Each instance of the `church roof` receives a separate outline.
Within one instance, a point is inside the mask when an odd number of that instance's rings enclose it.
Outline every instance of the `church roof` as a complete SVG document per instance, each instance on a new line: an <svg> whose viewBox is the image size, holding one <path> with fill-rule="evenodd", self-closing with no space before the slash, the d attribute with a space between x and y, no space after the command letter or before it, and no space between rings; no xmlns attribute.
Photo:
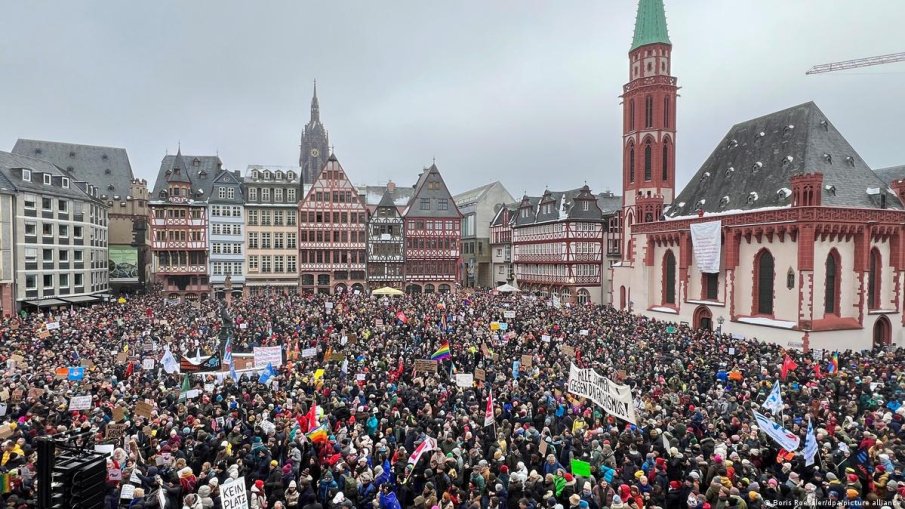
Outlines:
<svg viewBox="0 0 905 509"><path fill-rule="evenodd" d="M25 139L18 139L11 153L28 156L47 161L70 173L73 180L88 182L109 196L120 196L125 197L131 195L131 186L134 176L126 150L121 148Z"/></svg>
<svg viewBox="0 0 905 509"><path fill-rule="evenodd" d="M645 45L658 43L671 44L669 39L665 12L663 0L639 0L633 39L630 51Z"/></svg>
<svg viewBox="0 0 905 509"><path fill-rule="evenodd" d="M734 125L666 212L667 217L693 216L700 209L707 213L728 213L791 206L791 177L798 174L818 172L823 174L823 205L837 207L881 208L880 191L888 194L886 202L889 208L901 208L885 182L873 172L847 141L812 101Z"/></svg>

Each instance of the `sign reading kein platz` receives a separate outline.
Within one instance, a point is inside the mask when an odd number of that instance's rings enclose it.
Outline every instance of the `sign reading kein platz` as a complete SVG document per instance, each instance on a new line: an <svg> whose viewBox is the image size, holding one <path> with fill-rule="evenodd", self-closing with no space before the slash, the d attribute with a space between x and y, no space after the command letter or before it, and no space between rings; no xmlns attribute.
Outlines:
<svg viewBox="0 0 905 509"><path fill-rule="evenodd" d="M245 487L245 478L241 476L234 481L222 485L220 490L221 494L222 509L249 509L247 493Z"/></svg>
<svg viewBox="0 0 905 509"><path fill-rule="evenodd" d="M568 392L589 399L601 407L609 414L636 425L636 420L633 401L630 386L617 384L606 377L598 374L592 369L580 369L571 363L568 384Z"/></svg>

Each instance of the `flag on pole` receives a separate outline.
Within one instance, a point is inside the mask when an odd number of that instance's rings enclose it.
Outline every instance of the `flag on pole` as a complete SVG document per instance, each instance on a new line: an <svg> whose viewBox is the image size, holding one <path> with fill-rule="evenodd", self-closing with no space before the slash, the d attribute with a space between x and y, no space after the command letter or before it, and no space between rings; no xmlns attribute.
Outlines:
<svg viewBox="0 0 905 509"><path fill-rule="evenodd" d="M839 368L838 352L834 352L827 366L827 371L829 374L836 375L838 374Z"/></svg>
<svg viewBox="0 0 905 509"><path fill-rule="evenodd" d="M236 366L232 363L229 364L230 368L230 376L234 382L238 384L238 383L240 379L240 375L236 373L235 367Z"/></svg>
<svg viewBox="0 0 905 509"><path fill-rule="evenodd" d="M225 346L224 345L223 362L231 366L233 362L232 357L232 350L231 343L232 337L228 334Z"/></svg>
<svg viewBox="0 0 905 509"><path fill-rule="evenodd" d="M798 364L787 354L786 355L781 366L781 380L785 380L789 372L794 370L798 368Z"/></svg>
<svg viewBox="0 0 905 509"><path fill-rule="evenodd" d="M329 436L325 427L322 425L316 428L310 432L306 434L307 438L314 443L325 443L329 441Z"/></svg>
<svg viewBox="0 0 905 509"><path fill-rule="evenodd" d="M814 459L818 451L818 446L811 420L809 418L807 433L803 453L806 467L815 463Z"/></svg>
<svg viewBox="0 0 905 509"><path fill-rule="evenodd" d="M771 419L756 411L753 411L758 427L781 447L789 451L793 451L797 450L800 444L800 438L795 434L787 430Z"/></svg>
<svg viewBox="0 0 905 509"><path fill-rule="evenodd" d="M770 410L774 415L779 413L783 408L783 403L781 395L781 383L777 380L774 384L772 390L764 402L761 406L765 409Z"/></svg>
<svg viewBox="0 0 905 509"><path fill-rule="evenodd" d="M191 384L189 374L185 374L183 379L180 391L180 399L185 398L188 391L191 390Z"/></svg>
<svg viewBox="0 0 905 509"><path fill-rule="evenodd" d="M276 372L272 365L272 363L268 363L264 370L260 374L259 379L259 383L266 384L272 377L276 375Z"/></svg>
<svg viewBox="0 0 905 509"><path fill-rule="evenodd" d="M424 453L431 451L436 449L436 444L433 438L426 437L423 442L419 445L411 455L408 460L408 464L416 465Z"/></svg>
<svg viewBox="0 0 905 509"><path fill-rule="evenodd" d="M488 396L486 404L484 423L484 427L494 424L494 407L492 395L492 392L488 392Z"/></svg>
<svg viewBox="0 0 905 509"><path fill-rule="evenodd" d="M444 341L440 347L431 355L431 360L441 361L446 359L451 358L451 354L449 344L447 341Z"/></svg>

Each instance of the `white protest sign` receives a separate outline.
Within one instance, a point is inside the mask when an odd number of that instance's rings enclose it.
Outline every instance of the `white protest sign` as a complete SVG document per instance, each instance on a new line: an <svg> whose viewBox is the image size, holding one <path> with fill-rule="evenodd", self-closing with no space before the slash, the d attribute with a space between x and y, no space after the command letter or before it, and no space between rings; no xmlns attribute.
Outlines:
<svg viewBox="0 0 905 509"><path fill-rule="evenodd" d="M583 330L580 330L579 335L584 336L588 336L589 334L589 330L585 329L581 329Z"/></svg>
<svg viewBox="0 0 905 509"><path fill-rule="evenodd" d="M220 489L220 493L222 509L248 509L249 507L245 483L245 478L240 476L235 480L221 485Z"/></svg>
<svg viewBox="0 0 905 509"><path fill-rule="evenodd" d="M211 383L205 383L204 386L204 390L206 393L210 393L214 391L215 389L215 384Z"/></svg>
<svg viewBox="0 0 905 509"><path fill-rule="evenodd" d="M359 373L357 374L356 375L356 381L365 381L366 379L366 374L364 373Z"/></svg>
<svg viewBox="0 0 905 509"><path fill-rule="evenodd" d="M468 388L472 387L474 383L473 375L471 372L466 374L456 374L456 386Z"/></svg>
<svg viewBox="0 0 905 509"><path fill-rule="evenodd" d="M512 318L516 318L515 317L516 314L514 310L504 311L503 317L508 319Z"/></svg>
<svg viewBox="0 0 905 509"><path fill-rule="evenodd" d="M329 302L325 302L325 309L328 310L328 311L333 309L335 303L327 301Z"/></svg>
<svg viewBox="0 0 905 509"><path fill-rule="evenodd" d="M60 326L59 322L47 322L45 325L47 330L56 330L60 328Z"/></svg>
<svg viewBox="0 0 905 509"><path fill-rule="evenodd" d="M155 362L153 358L145 358L142 362L142 369L147 370L153 370L154 368Z"/></svg>
<svg viewBox="0 0 905 509"><path fill-rule="evenodd" d="M317 356L317 349L315 348L307 348L302 350L302 354L300 355L304 358L308 358Z"/></svg>
<svg viewBox="0 0 905 509"><path fill-rule="evenodd" d="M636 419L630 386L617 384L606 377L598 374L592 369L580 369L571 363L568 384L568 392L589 399L601 407L609 414L636 425Z"/></svg>
<svg viewBox="0 0 905 509"><path fill-rule="evenodd" d="M134 498L135 486L130 484L126 484L122 486L120 498L123 499L130 500ZM131 480L130 478L130 482L134 482Z"/></svg>
<svg viewBox="0 0 905 509"><path fill-rule="evenodd" d="M551 341L551 337L552 336L544 334L546 335L542 335L541 340L545 343L550 343Z"/></svg>
<svg viewBox="0 0 905 509"><path fill-rule="evenodd" d="M0 416L5 416L7 413L7 404L5 403L0 403Z"/></svg>
<svg viewBox="0 0 905 509"><path fill-rule="evenodd" d="M271 347L254 347L253 351L254 363L254 368L263 368L270 364L275 368L276 368L282 365L282 350L280 346L275 346Z"/></svg>
<svg viewBox="0 0 905 509"><path fill-rule="evenodd" d="M74 396L70 398L68 410L73 411L87 410L91 407L92 399L92 395L84 395L82 396Z"/></svg>
<svg viewBox="0 0 905 509"><path fill-rule="evenodd" d="M721 246L721 220L702 223L690 224L690 231L692 239L694 257L698 268L703 273L718 273L720 268Z"/></svg>
<svg viewBox="0 0 905 509"><path fill-rule="evenodd" d="M112 457L115 448L115 444L103 444L99 445L95 445L94 448L95 452L107 455Z"/></svg>
<svg viewBox="0 0 905 509"><path fill-rule="evenodd" d="M199 396L200 392L200 390L196 389L191 389L185 393L185 398L188 399L193 399Z"/></svg>
<svg viewBox="0 0 905 509"><path fill-rule="evenodd" d="M140 485L142 481L138 475L138 470L133 468L129 481L131 483L135 483Z"/></svg>
<svg viewBox="0 0 905 509"><path fill-rule="evenodd" d="M247 323L241 323L239 326L240 330L244 330L247 329Z"/></svg>

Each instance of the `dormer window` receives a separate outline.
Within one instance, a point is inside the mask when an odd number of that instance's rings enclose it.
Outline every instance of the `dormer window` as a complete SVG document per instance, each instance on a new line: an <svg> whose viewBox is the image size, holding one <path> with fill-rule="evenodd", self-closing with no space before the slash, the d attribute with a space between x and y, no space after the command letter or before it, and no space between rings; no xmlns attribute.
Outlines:
<svg viewBox="0 0 905 509"><path fill-rule="evenodd" d="M283 180L283 172L281 171L277 171L275 174L275 178L278 180Z"/></svg>
<svg viewBox="0 0 905 509"><path fill-rule="evenodd" d="M836 187L833 185L827 185L826 184L825 189L829 195L833 196L836 196Z"/></svg>
<svg viewBox="0 0 905 509"><path fill-rule="evenodd" d="M252 178L255 179L259 179L259 173L257 170L253 170L252 173Z"/></svg>
<svg viewBox="0 0 905 509"><path fill-rule="evenodd" d="M763 163L759 161L758 161L752 166L752 170L755 174L756 173L763 167Z"/></svg>
<svg viewBox="0 0 905 509"><path fill-rule="evenodd" d="M202 177L206 177L208 173L204 170L202 170L199 172L199 176Z"/></svg>
<svg viewBox="0 0 905 509"><path fill-rule="evenodd" d="M753 204L757 201L759 197L757 193L755 192L750 192L748 195L747 199L747 203L749 204Z"/></svg>
<svg viewBox="0 0 905 509"><path fill-rule="evenodd" d="M68 178L64 177L63 179L62 177L62 186L64 189L68 189L70 186L70 181Z"/></svg>
<svg viewBox="0 0 905 509"><path fill-rule="evenodd" d="M734 167L731 166L726 170L725 175L727 178L731 176L734 172Z"/></svg>
<svg viewBox="0 0 905 509"><path fill-rule="evenodd" d="M846 156L845 161L852 167L856 166L855 165L855 162L853 157L851 156Z"/></svg>
<svg viewBox="0 0 905 509"><path fill-rule="evenodd" d="M32 178L31 170L26 169L22 169L22 180L25 181L31 182Z"/></svg>
<svg viewBox="0 0 905 509"><path fill-rule="evenodd" d="M264 180L270 180L272 176L271 172L269 171L265 171L263 175Z"/></svg>
<svg viewBox="0 0 905 509"><path fill-rule="evenodd" d="M70 151L69 153L69 157L72 158L73 158L77 155L76 154L74 151Z"/></svg>
<svg viewBox="0 0 905 509"><path fill-rule="evenodd" d="M51 185L52 181L52 176L49 174L45 173L44 175L43 173L43 184L46 185Z"/></svg>
<svg viewBox="0 0 905 509"><path fill-rule="evenodd" d="M287 179L290 180L295 180L296 178L296 176L294 172L290 171L287 174Z"/></svg>
<svg viewBox="0 0 905 509"><path fill-rule="evenodd" d="M720 207L722 208L726 206L730 202L730 198L728 195L722 197L720 203Z"/></svg>
<svg viewBox="0 0 905 509"><path fill-rule="evenodd" d="M112 191L116 188L111 184L109 185L108 185L107 189L111 191Z"/></svg>
<svg viewBox="0 0 905 509"><path fill-rule="evenodd" d="M103 154L102 156L102 160L108 160L108 156L107 154Z"/></svg>
<svg viewBox="0 0 905 509"><path fill-rule="evenodd" d="M732 139L727 143L727 147L731 149L737 147L738 143L736 139Z"/></svg>
<svg viewBox="0 0 905 509"><path fill-rule="evenodd" d="M200 166L200 161L198 158L194 158L196 159L193 159L192 165L196 167Z"/></svg>
<svg viewBox="0 0 905 509"><path fill-rule="evenodd" d="M824 153L823 155L824 161L830 164L832 164L832 158L831 154L827 153Z"/></svg>

